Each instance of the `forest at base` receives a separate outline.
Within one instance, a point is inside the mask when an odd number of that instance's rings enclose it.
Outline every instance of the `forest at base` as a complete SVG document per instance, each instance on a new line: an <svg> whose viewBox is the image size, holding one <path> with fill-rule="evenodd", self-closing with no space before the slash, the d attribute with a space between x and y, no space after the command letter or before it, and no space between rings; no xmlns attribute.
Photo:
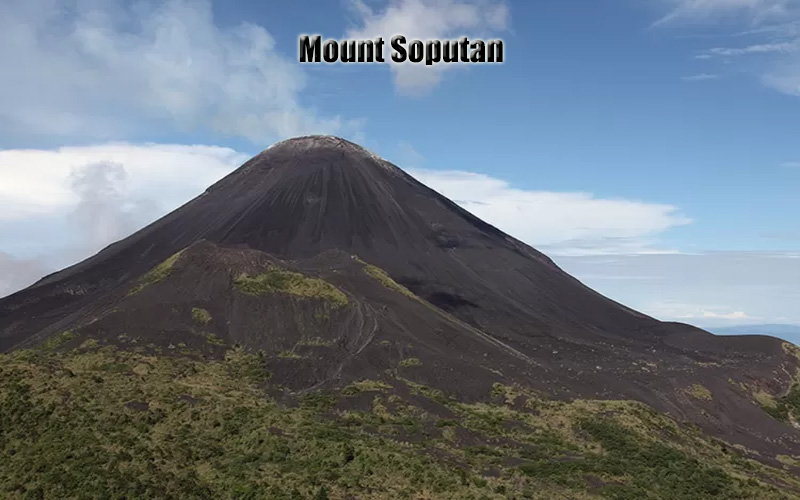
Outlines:
<svg viewBox="0 0 800 500"><path fill-rule="evenodd" d="M360 380L338 390L291 395L271 383L260 354L232 347L221 360L205 360L190 353L153 353L145 346L125 351L92 339L66 351L57 342L0 356L0 495L4 498L124 498L339 499L360 498L545 499L574 498L647 499L800 499L800 480L787 469L796 464L791 457L782 457L786 470L756 461L746 451L706 436L642 404L630 401L548 401L521 387L496 385L487 402L464 403L437 390L388 374L381 380Z"/></svg>

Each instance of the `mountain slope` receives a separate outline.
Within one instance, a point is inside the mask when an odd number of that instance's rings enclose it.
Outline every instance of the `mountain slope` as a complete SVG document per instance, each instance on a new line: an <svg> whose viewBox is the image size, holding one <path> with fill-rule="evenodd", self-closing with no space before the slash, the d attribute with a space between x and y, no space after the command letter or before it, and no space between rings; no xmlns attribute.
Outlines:
<svg viewBox="0 0 800 500"><path fill-rule="evenodd" d="M548 397L641 401L682 421L690 421L713 435L758 451L767 459L779 454L800 455L800 436L789 418L782 423L763 409L786 395L798 378L799 357L795 349L776 338L718 337L688 325L659 322L599 295L559 269L548 257L481 221L385 161L354 144L338 138L314 136L287 140L266 150L183 207L85 261L47 277L31 287L0 301L0 350L35 346L67 330L75 337L66 344L74 346L90 338L127 348L130 337L154 352L192 351L219 358L234 343L265 353L270 371L291 394L346 385L360 379L406 378L473 402L487 397L494 384L526 387Z"/></svg>

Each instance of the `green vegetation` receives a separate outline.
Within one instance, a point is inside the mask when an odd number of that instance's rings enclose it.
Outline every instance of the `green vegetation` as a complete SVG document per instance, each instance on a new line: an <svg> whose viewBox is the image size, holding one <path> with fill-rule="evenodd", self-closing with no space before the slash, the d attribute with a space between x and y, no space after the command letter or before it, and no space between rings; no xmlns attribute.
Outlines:
<svg viewBox="0 0 800 500"><path fill-rule="evenodd" d="M384 382L375 380L360 380L352 383L340 391L343 395L350 396L365 392L384 392L393 388L392 386Z"/></svg>
<svg viewBox="0 0 800 500"><path fill-rule="evenodd" d="M767 404L762 403L762 408L768 413L776 419L785 422L800 421L800 383L795 383L791 388L787 395L781 398L774 398Z"/></svg>
<svg viewBox="0 0 800 500"><path fill-rule="evenodd" d="M268 355L230 348L222 360L204 361L176 356L156 356L122 350L96 342L85 342L78 349L17 351L0 357L0 499L36 498L295 499L534 499L767 499L799 498L786 492L800 487L800 479L790 470L768 467L641 404L624 401L547 401L522 387L494 386L492 403L462 403L435 389L402 379L356 381L339 392L308 392L296 404L280 405L267 395L280 391L265 368ZM793 465L793 457L781 457L787 468Z"/></svg>
<svg viewBox="0 0 800 500"><path fill-rule="evenodd" d="M782 345L783 350L788 354L792 355L800 359L800 346L798 346L789 342L784 342Z"/></svg>
<svg viewBox="0 0 800 500"><path fill-rule="evenodd" d="M707 388L700 384L694 384L685 390L685 393L696 399L706 401L710 401L714 398L712 394Z"/></svg>
<svg viewBox="0 0 800 500"><path fill-rule="evenodd" d="M604 453L588 454L578 459L559 461L546 461L538 460L522 466L523 472L530 475L538 475L556 483L568 484L582 474L593 474L598 477L626 477L625 485L607 484L601 489L605 497L623 499L652 498L738 498L742 485L732 476L727 474L719 467L706 465L697 458L672 447L648 440L643 436L607 418L587 418L579 423L579 427L600 444Z"/></svg>
<svg viewBox="0 0 800 500"><path fill-rule="evenodd" d="M209 334L205 334L206 340L209 344L214 345L221 346L225 345L225 341L220 337L218 335L211 333L207 333Z"/></svg>
<svg viewBox="0 0 800 500"><path fill-rule="evenodd" d="M54 335L49 338L45 342L41 344L40 348L43 349L50 350L55 349L62 346L71 340L77 337L72 331L67 330L59 334Z"/></svg>
<svg viewBox="0 0 800 500"><path fill-rule="evenodd" d="M266 272L253 277L243 274L237 277L235 281L236 287L243 293L251 295L264 295L274 293L285 293L304 298L319 298L329 302L339 308L348 304L348 299L346 295L333 285L319 278L311 278L299 273L273 268Z"/></svg>
<svg viewBox="0 0 800 500"><path fill-rule="evenodd" d="M418 300L418 297L406 287L398 283L387 274L383 269L369 264L365 264L364 269L365 272L374 279L380 282L385 287L398 292L411 298Z"/></svg>
<svg viewBox="0 0 800 500"><path fill-rule="evenodd" d="M443 405L450 403L448 396L442 391L438 389L434 389L424 385L418 384L406 379L399 379L408 385L411 390L412 394L422 395Z"/></svg>
<svg viewBox="0 0 800 500"><path fill-rule="evenodd" d="M301 339L297 344L298 346L315 347L327 347L332 345L332 341L326 340L320 337L313 337L315 338Z"/></svg>
<svg viewBox="0 0 800 500"><path fill-rule="evenodd" d="M757 387L750 391L752 396L762 409L774 418L780 421L796 426L800 425L800 369L798 369L796 374L788 392L784 397L777 397ZM784 352L800 359L800 347L790 343L786 342L782 344Z"/></svg>
<svg viewBox="0 0 800 500"><path fill-rule="evenodd" d="M172 272L173 268L184 251L180 251L170 257L143 276L133 288L129 291L128 296L132 296L137 294L143 290L147 286L158 283L166 279Z"/></svg>
<svg viewBox="0 0 800 500"><path fill-rule="evenodd" d="M421 366L422 364L421 360L417 358L408 358L400 361L399 364L402 367L406 367Z"/></svg>
<svg viewBox="0 0 800 500"><path fill-rule="evenodd" d="M492 388L491 395L497 398L502 398L505 403L506 404L510 405L514 403L518 397L526 395L526 391L518 387L503 385L504 384L495 383Z"/></svg>
<svg viewBox="0 0 800 500"><path fill-rule="evenodd" d="M212 321L212 317L210 313L206 309L198 308L192 308L192 317L195 322L201 324L206 325Z"/></svg>
<svg viewBox="0 0 800 500"><path fill-rule="evenodd" d="M779 455L775 458L780 462L789 466L800 467L800 457L795 457L784 455Z"/></svg>
<svg viewBox="0 0 800 500"><path fill-rule="evenodd" d="M251 384L254 386L261 386L272 378L272 374L265 368L265 357L262 351L256 354L250 353L240 347L236 347L226 352L224 366L225 374L235 379L241 380L245 384ZM193 364L192 372L196 371Z"/></svg>
<svg viewBox="0 0 800 500"><path fill-rule="evenodd" d="M285 359L301 359L300 355L292 351L283 351L278 354L278 358Z"/></svg>

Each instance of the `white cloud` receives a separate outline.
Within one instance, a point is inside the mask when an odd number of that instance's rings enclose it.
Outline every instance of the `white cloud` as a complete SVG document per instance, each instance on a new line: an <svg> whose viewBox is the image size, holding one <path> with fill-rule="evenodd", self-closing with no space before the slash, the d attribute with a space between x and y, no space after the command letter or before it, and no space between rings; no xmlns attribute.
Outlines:
<svg viewBox="0 0 800 500"><path fill-rule="evenodd" d="M720 75L713 74L704 73L700 74L692 75L688 76L685 76L681 78L683 81L690 82L698 82L711 80L718 79Z"/></svg>
<svg viewBox="0 0 800 500"><path fill-rule="evenodd" d="M750 42L739 47L711 47L693 56L714 65L716 58L735 65L744 73L753 75L765 86L789 95L800 96L800 9L800 0L665 0L670 7L669 13L656 24L666 26L701 23L714 26L717 34L724 34L727 27L727 34L740 39L745 38ZM746 62L733 60L748 55Z"/></svg>
<svg viewBox="0 0 800 500"><path fill-rule="evenodd" d="M649 306L650 314L669 320L674 320L703 323L707 324L712 323L718 323L726 324L759 321L761 318L748 315L743 311L732 310L728 307L712 306L701 306L672 302L657 302Z"/></svg>
<svg viewBox="0 0 800 500"><path fill-rule="evenodd" d="M796 9L799 3L797 0L662 0L662 3L669 5L670 11L656 24L663 24L691 20L707 20L714 19L720 16L731 17L740 17L750 23L757 23L775 19L781 19L788 15Z"/></svg>
<svg viewBox="0 0 800 500"><path fill-rule="evenodd" d="M797 60L797 66L787 66L769 74L763 75L762 82L767 86L785 94L800 97L800 60Z"/></svg>
<svg viewBox="0 0 800 500"><path fill-rule="evenodd" d="M735 48L726 48L718 47L709 49L706 53L711 56L723 56L728 57L754 54L777 53L788 53L797 50L797 43L793 42L783 42L781 43L768 43L758 44Z"/></svg>
<svg viewBox="0 0 800 500"><path fill-rule="evenodd" d="M717 309L717 311L709 310L705 307L692 306L688 305L670 303L668 304L658 304L662 307L661 314L675 319L686 320L717 320L740 321L754 321L760 318L750 316L743 311L717 312L721 310L730 310L728 309ZM659 311L658 305L654 310Z"/></svg>
<svg viewBox="0 0 800 500"><path fill-rule="evenodd" d="M719 313L708 311L703 311L703 317L707 318L726 319L739 321L748 320L757 320L760 318L755 318L747 315L745 312L740 311L736 311L729 313Z"/></svg>
<svg viewBox="0 0 800 500"><path fill-rule="evenodd" d="M359 24L347 32L346 39L372 39L381 35L386 43L387 62L390 66L396 88L400 93L412 95L426 93L440 82L446 69L464 68L464 64L454 63L432 65L405 63L393 63L388 55L390 51L389 42L394 35L403 34L408 40L455 39L465 35L471 38L493 38L508 27L510 15L508 7L504 0L392 0L382 9L374 9L362 0L349 0Z"/></svg>
<svg viewBox="0 0 800 500"><path fill-rule="evenodd" d="M0 4L0 65L4 69L0 84L0 132L7 137L49 136L97 138L119 138L146 131L159 124L187 131L206 131L243 137L259 144L279 138L307 133L349 133L357 131L359 122L348 122L338 117L321 117L299 102L306 78L295 62L279 54L274 38L262 27L248 23L223 28L216 25L209 0L174 0L132 3L121 0L90 0L63 2L52 0L6 0Z"/></svg>
<svg viewBox="0 0 800 500"><path fill-rule="evenodd" d="M128 235L201 193L210 185L243 163L250 155L219 147L148 144L140 145L114 143L106 145L62 148L53 150L0 150L0 242L0 296L27 285L45 273L65 267L83 259L111 243Z"/></svg>
<svg viewBox="0 0 800 500"><path fill-rule="evenodd" d="M106 168L123 168L125 172L117 174L117 179L126 181L122 195L130 199L149 199L159 213L176 208L180 204L203 191L207 186L248 159L249 155L221 147L196 145L192 146L155 144L135 145L124 143L112 143L104 145L77 147L66 147L53 150L0 150L0 221L10 221L52 214L74 209L82 197L72 184L76 169L98 164L107 164Z"/></svg>
<svg viewBox="0 0 800 500"><path fill-rule="evenodd" d="M477 216L506 232L546 252L559 255L573 255L615 253L644 253L665 251L654 246L654 239L660 233L674 227L690 223L690 219L682 215L675 206L620 199L598 198L586 193L534 191L513 188L505 181L481 174L457 171L410 170L413 176L457 203Z"/></svg>

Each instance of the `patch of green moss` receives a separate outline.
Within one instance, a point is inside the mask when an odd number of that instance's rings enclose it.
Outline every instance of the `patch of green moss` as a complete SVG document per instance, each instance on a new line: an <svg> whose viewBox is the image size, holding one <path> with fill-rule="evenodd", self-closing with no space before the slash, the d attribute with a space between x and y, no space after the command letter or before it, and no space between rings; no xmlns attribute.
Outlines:
<svg viewBox="0 0 800 500"><path fill-rule="evenodd" d="M502 398L506 405L511 405L516 401L518 397L525 395L530 397L534 394L530 391L526 391L519 387L515 386L504 385L499 383L494 383L492 389L491 394L493 397Z"/></svg>
<svg viewBox="0 0 800 500"><path fill-rule="evenodd" d="M301 339L297 344L298 346L313 347L327 347L332 345L332 341L324 339L320 337L313 337L315 338Z"/></svg>
<svg viewBox="0 0 800 500"><path fill-rule="evenodd" d="M439 428L452 427L457 427L458 425L458 421L454 419L440 418L435 422L435 426Z"/></svg>
<svg viewBox="0 0 800 500"><path fill-rule="evenodd" d="M365 392L383 392L392 389L392 386L384 382L376 380L360 380L362 381L357 381L350 384L341 391L343 395L350 396Z"/></svg>
<svg viewBox="0 0 800 500"><path fill-rule="evenodd" d="M775 457L779 462L787 466L800 467L800 457L794 457L786 455L779 455Z"/></svg>
<svg viewBox="0 0 800 500"><path fill-rule="evenodd" d="M210 344L213 345L221 346L225 345L225 341L220 337L218 335L211 333L207 333L209 334L205 334L206 341Z"/></svg>
<svg viewBox="0 0 800 500"><path fill-rule="evenodd" d="M259 385L271 380L272 375L266 368L266 360L264 354L260 352L256 354L250 353L240 347L236 347L227 351L225 355L225 367L229 376L239 379L244 383Z"/></svg>
<svg viewBox="0 0 800 500"><path fill-rule="evenodd" d="M300 407L305 410L309 410L315 413L322 413L331 409L337 404L337 395L329 392L316 391L303 394L300 398Z"/></svg>
<svg viewBox="0 0 800 500"><path fill-rule="evenodd" d="M753 392L752 395L755 400L760 406L765 407L773 407L777 404L774 396L764 390L758 389Z"/></svg>
<svg viewBox="0 0 800 500"><path fill-rule="evenodd" d="M97 339L89 338L82 342L80 346L81 349L91 349L99 346L100 344Z"/></svg>
<svg viewBox="0 0 800 500"><path fill-rule="evenodd" d="M235 279L235 285L243 293L251 295L263 295L275 293L285 293L304 298L319 298L327 301L339 308L348 304L348 298L343 292L328 282L318 278L311 278L299 273L273 268L266 272L253 277L243 273Z"/></svg>
<svg viewBox="0 0 800 500"><path fill-rule="evenodd" d="M694 384L683 391L690 396L696 399L704 401L710 401L714 398L712 394L707 388L700 384Z"/></svg>
<svg viewBox="0 0 800 500"><path fill-rule="evenodd" d="M412 394L419 394L424 396L443 405L446 405L452 402L443 391L410 381L406 379L400 379L411 389Z"/></svg>
<svg viewBox="0 0 800 500"><path fill-rule="evenodd" d="M62 346L77 337L75 333L69 330L53 335L40 345L41 349L49 350L56 349Z"/></svg>
<svg viewBox="0 0 800 500"><path fill-rule="evenodd" d="M788 354L792 355L800 359L800 347L792 343L788 342L784 342L782 345L783 350Z"/></svg>
<svg viewBox="0 0 800 500"><path fill-rule="evenodd" d="M771 405L762 404L762 409L776 419L785 422L796 421L800 420L800 383L795 383L791 388L787 395L781 398L773 398Z"/></svg>
<svg viewBox="0 0 800 500"><path fill-rule="evenodd" d="M417 358L408 358L400 361L399 364L402 367L408 367L421 366L422 364L421 360Z"/></svg>
<svg viewBox="0 0 800 500"><path fill-rule="evenodd" d="M183 253L183 250L173 255L141 277L136 285L128 292L128 296L132 296L137 294L143 290L147 286L158 283L166 279L172 272L173 268Z"/></svg>
<svg viewBox="0 0 800 500"><path fill-rule="evenodd" d="M393 279L382 269L374 265L366 264L363 269L370 276L379 282L385 287L400 293L410 298L418 300L418 297L406 287L398 283Z"/></svg>
<svg viewBox="0 0 800 500"><path fill-rule="evenodd" d="M132 371L130 367L124 363L112 362L101 365L98 369L101 371L114 372L124 373Z"/></svg>
<svg viewBox="0 0 800 500"><path fill-rule="evenodd" d="M206 325L212 321L212 317L210 313L206 309L200 308L192 308L192 317L195 322L201 324Z"/></svg>
<svg viewBox="0 0 800 500"><path fill-rule="evenodd" d="M278 358L285 359L301 359L302 357L298 354L292 351L283 351L278 354Z"/></svg>

